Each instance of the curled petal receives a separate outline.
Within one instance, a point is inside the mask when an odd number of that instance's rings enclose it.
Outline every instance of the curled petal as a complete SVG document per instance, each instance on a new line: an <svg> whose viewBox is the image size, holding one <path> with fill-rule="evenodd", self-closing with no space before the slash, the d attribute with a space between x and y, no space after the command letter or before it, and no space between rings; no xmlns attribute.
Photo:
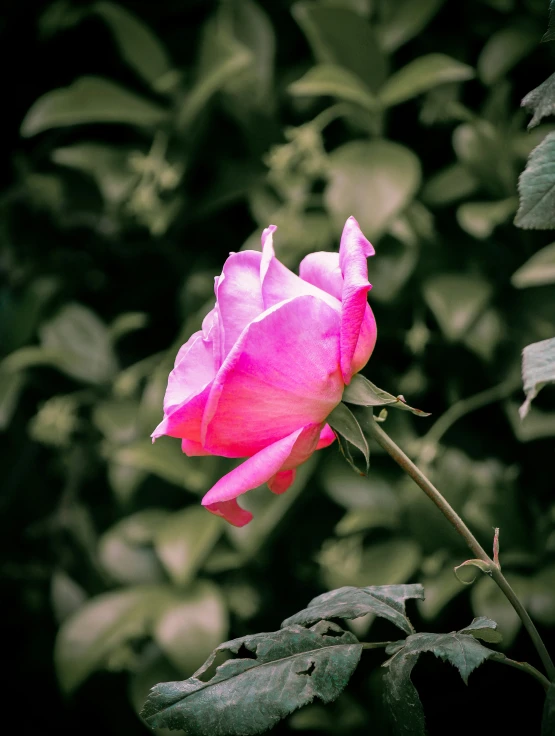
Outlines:
<svg viewBox="0 0 555 736"><path fill-rule="evenodd" d="M326 424L322 430L316 447L317 450L322 449L329 446L335 441L336 437L330 425Z"/></svg>
<svg viewBox="0 0 555 736"><path fill-rule="evenodd" d="M182 439L182 449L183 453L190 457L201 456L207 456L212 454L205 450L200 443L187 439Z"/></svg>
<svg viewBox="0 0 555 736"><path fill-rule="evenodd" d="M203 418L201 441L204 447L212 453L229 457L251 456L302 426L322 423L340 401L344 387L339 366L339 337L340 315L323 301L311 296L302 296L276 305L254 320L244 331L219 371L212 387Z"/></svg>
<svg viewBox="0 0 555 736"><path fill-rule="evenodd" d="M289 470L283 471L276 473L273 477L268 480L267 485L272 492L278 495L284 493L291 485L294 481L296 473L296 469L291 469Z"/></svg>
<svg viewBox="0 0 555 736"><path fill-rule="evenodd" d="M377 335L377 328L375 319L372 311L369 305L367 304L356 347L351 366L353 375L358 372L367 364L375 346Z"/></svg>
<svg viewBox="0 0 555 736"><path fill-rule="evenodd" d="M202 503L208 510L223 516L233 524L237 525L236 521L225 513L229 509L224 504L253 489L269 481L273 482L277 474L292 479L291 475L284 475L282 471L290 471L309 457L315 449L322 425L308 425L297 430L259 451L218 481L203 498ZM280 487L281 479L274 482L274 488ZM234 514L236 507L231 507Z"/></svg>
<svg viewBox="0 0 555 736"><path fill-rule="evenodd" d="M367 306L367 293L371 287L368 278L367 257L374 254L374 250L372 246L362 233L358 224L354 217L350 217L347 221L342 234L339 257L339 263L344 279L342 298L341 333L341 368L345 384L349 383L354 372L352 364Z"/></svg>
<svg viewBox="0 0 555 736"><path fill-rule="evenodd" d="M190 399L186 403L167 414L151 435L154 440L163 435L167 435L178 438L187 438L195 443L200 443L201 429L201 425L206 405L211 389L211 382L201 392Z"/></svg>
<svg viewBox="0 0 555 736"><path fill-rule="evenodd" d="M339 262L339 253L322 251L309 254L301 261L299 269L300 278L305 281L316 286L322 290L330 294L339 300L342 300L343 281L343 277Z"/></svg>
<svg viewBox="0 0 555 736"><path fill-rule="evenodd" d="M253 517L252 513L240 507L236 499L231 499L230 501L218 502L212 504L206 505L206 508L214 514L223 518L234 526L241 527L245 525L251 521Z"/></svg>
<svg viewBox="0 0 555 736"><path fill-rule="evenodd" d="M169 413L183 405L204 389L207 384L211 382L216 374L213 355L213 346L211 338L204 337L203 332L199 331L193 334L179 351L175 361L174 368L170 374L164 400L164 412Z"/></svg>
<svg viewBox="0 0 555 736"><path fill-rule="evenodd" d="M222 273L217 282L216 293L221 323L221 332L223 336L222 353L222 361L230 351L245 327L264 311L260 281L260 267L262 256L260 252L254 251L245 251L231 254L226 261Z"/></svg>

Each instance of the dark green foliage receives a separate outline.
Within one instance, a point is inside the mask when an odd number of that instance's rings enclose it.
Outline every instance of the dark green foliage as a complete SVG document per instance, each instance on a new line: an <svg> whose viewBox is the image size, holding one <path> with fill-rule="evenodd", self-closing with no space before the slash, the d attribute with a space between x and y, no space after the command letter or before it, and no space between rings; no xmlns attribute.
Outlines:
<svg viewBox="0 0 555 736"><path fill-rule="evenodd" d="M455 666L466 684L471 673L495 652L478 643L475 637L461 632L453 632L449 634L437 634L421 633L410 635L405 641L392 644L386 649L386 653L393 655L383 666L388 668L384 680L386 702L391 711L395 733L419 736L426 734L424 715L419 696L409 676L421 653L430 652L437 657Z"/></svg>
<svg viewBox="0 0 555 736"><path fill-rule="evenodd" d="M551 684L546 696L543 714L541 736L551 736L555 731L555 684Z"/></svg>
<svg viewBox="0 0 555 736"><path fill-rule="evenodd" d="M295 624L310 625L321 619L354 619L369 613L387 619L408 634L413 633L414 630L405 612L405 600L414 598L419 599L424 599L424 591L421 585L392 585L388 586L375 586L363 588L346 587L323 594L313 599L306 608L283 621L282 628Z"/></svg>
<svg viewBox="0 0 555 736"><path fill-rule="evenodd" d="M336 699L348 682L360 658L362 647L354 635L326 622L321 622L309 629L292 625L279 631L242 637L220 645L193 677L183 682L163 683L152 689L141 715L151 727L178 729L201 736L249 735L265 731L294 710L318 698L326 703ZM229 652L238 656L219 665L212 677L206 674L219 652ZM244 649L247 657L240 656Z"/></svg>

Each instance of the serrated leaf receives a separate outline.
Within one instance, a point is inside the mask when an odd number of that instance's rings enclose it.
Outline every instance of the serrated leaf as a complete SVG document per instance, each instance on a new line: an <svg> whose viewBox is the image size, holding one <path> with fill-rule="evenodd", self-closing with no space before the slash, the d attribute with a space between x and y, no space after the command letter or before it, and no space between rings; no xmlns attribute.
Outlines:
<svg viewBox="0 0 555 736"><path fill-rule="evenodd" d="M478 617L473 620L469 626L460 631L461 634L468 634L489 643L498 643L502 641L502 634L497 631L497 623L494 621L486 617Z"/></svg>
<svg viewBox="0 0 555 736"><path fill-rule="evenodd" d="M537 32L535 28L514 26L499 30L490 37L483 48L478 58L477 67L479 78L487 85L492 85L500 81L518 62L526 57L537 45Z"/></svg>
<svg viewBox="0 0 555 736"><path fill-rule="evenodd" d="M512 284L517 288L523 288L546 285L555 283L555 243L546 246L537 252L514 273L511 279Z"/></svg>
<svg viewBox="0 0 555 736"><path fill-rule="evenodd" d="M360 659L362 647L354 635L326 622L321 622L310 629L294 626L275 632L242 637L220 645L194 676L185 681L159 684L151 691L141 715L151 728L168 727L183 728L200 736L249 736L266 730L296 709L317 697L326 703L335 699L345 687ZM219 652L230 652L236 655L245 650L250 653L250 657L229 659L218 667L214 675L206 681L201 680Z"/></svg>
<svg viewBox="0 0 555 736"><path fill-rule="evenodd" d="M510 197L499 201L487 202L468 202L461 205L457 210L456 214L457 220L462 229L477 239L486 239L491 235L495 228L504 223L514 214L518 206L518 201L516 197Z"/></svg>
<svg viewBox="0 0 555 736"><path fill-rule="evenodd" d="M149 633L154 622L166 605L173 600L175 594L166 586L142 586L104 594L90 600L62 624L57 636L54 655L56 670L62 690L68 693L74 690L93 672L105 666L110 658L117 650L130 641L143 637Z"/></svg>
<svg viewBox="0 0 555 736"><path fill-rule="evenodd" d="M518 188L520 200L520 205L513 224L524 229L555 229L555 131L548 134L542 142L531 153L524 170L519 177Z"/></svg>
<svg viewBox="0 0 555 736"><path fill-rule="evenodd" d="M430 414L418 409L412 407L408 405L402 396L394 396L376 386L360 374L355 374L352 379L350 384L346 386L343 394L342 401L349 403L368 407L379 406L389 406L410 412L419 416L429 416Z"/></svg>
<svg viewBox="0 0 555 736"><path fill-rule="evenodd" d="M533 116L528 125L528 129L532 128L539 124L544 117L555 114L555 72L540 85L525 96L521 102L521 106L525 108L529 111L533 111Z"/></svg>
<svg viewBox="0 0 555 736"><path fill-rule="evenodd" d="M441 7L445 0L397 0L397 2L386 7L388 12L387 18L378 28L378 33L382 48L391 53L415 36L424 29Z"/></svg>
<svg viewBox="0 0 555 736"><path fill-rule="evenodd" d="M337 65L329 64L321 64L313 67L300 79L291 84L288 88L289 93L295 96L330 96L359 105L370 112L375 112L379 106L376 98L358 77L351 72Z"/></svg>
<svg viewBox="0 0 555 736"><path fill-rule="evenodd" d="M491 284L482 278L468 275L440 274L426 281L423 288L425 300L437 320L442 331L449 340L454 341L461 339L469 328L484 310L490 298L492 291Z"/></svg>
<svg viewBox="0 0 555 736"><path fill-rule="evenodd" d="M541 736L551 736L555 731L555 683L552 682L546 694L546 698L543 711L541 730Z"/></svg>
<svg viewBox="0 0 555 736"><path fill-rule="evenodd" d="M313 624L320 620L327 620L335 618L346 619L355 619L370 613L388 620L406 633L411 634L414 630L405 612L405 601L409 599L424 599L424 588L418 584L410 585L396 585L372 586L361 588L346 586L323 594L311 600L306 608L285 620L281 628L297 624L305 626Z"/></svg>
<svg viewBox="0 0 555 736"><path fill-rule="evenodd" d="M207 514L204 508L193 506L172 513L158 528L154 538L155 550L175 585L184 586L191 582L205 558L212 549L222 532L223 528L221 520L212 514Z"/></svg>
<svg viewBox="0 0 555 736"><path fill-rule="evenodd" d="M474 70L469 66L443 54L433 53L415 59L389 77L387 81L379 91L378 97L383 106L390 107L396 105L423 93L441 84L466 81L474 77Z"/></svg>
<svg viewBox="0 0 555 736"><path fill-rule="evenodd" d="M335 149L329 156L328 183L324 193L325 204L333 218L338 229L342 227L346 219L352 212L356 212L361 228L371 239L379 238L398 214L406 208L416 193L420 184L421 174L420 162L413 152L399 144L384 140L368 141L352 141Z"/></svg>
<svg viewBox="0 0 555 736"><path fill-rule="evenodd" d="M527 415L532 401L543 387L549 383L555 382L555 337L525 346L522 355L522 371L523 387L526 394L526 399L519 411L522 420Z"/></svg>
<svg viewBox="0 0 555 736"><path fill-rule="evenodd" d="M165 109L154 103L137 95L107 79L93 76L83 76L67 87L53 90L43 95L31 106L22 123L20 131L22 136L29 137L52 128L83 124L102 123L114 123L134 125L142 127L153 127L165 121L169 115Z"/></svg>
<svg viewBox="0 0 555 736"><path fill-rule="evenodd" d="M341 402L327 418L327 421L332 428L349 442L362 452L368 467L369 462L369 452L368 445L361 428L356 418L348 408Z"/></svg>
<svg viewBox="0 0 555 736"><path fill-rule="evenodd" d="M226 608L218 586L209 581L199 580L182 593L178 599L166 608L154 626L153 637L173 665L184 675L192 675L203 663L209 654L218 644L227 633L228 617Z"/></svg>
<svg viewBox="0 0 555 736"><path fill-rule="evenodd" d="M417 692L409 676L421 653L431 652L437 657L449 662L458 669L464 682L468 685L468 678L472 671L495 653L478 642L475 637L457 632L447 634L420 633L409 636L405 641L392 645L386 649L386 653L394 655L381 666L388 668L383 680L385 688L385 700L391 711L395 733L413 736L425 736L426 732L423 709Z"/></svg>
<svg viewBox="0 0 555 736"><path fill-rule="evenodd" d="M144 80L153 87L156 87L156 82L171 71L172 67L165 48L149 27L135 15L120 5L109 2L97 2L92 5L89 12L98 14L109 27L114 37L122 57L138 74Z"/></svg>
<svg viewBox="0 0 555 736"><path fill-rule="evenodd" d="M376 35L368 22L353 10L308 2L297 2L292 5L292 14L306 35L315 57L319 63L336 64L353 73L365 83L372 92L376 92L386 78L387 70L387 63L378 43Z"/></svg>

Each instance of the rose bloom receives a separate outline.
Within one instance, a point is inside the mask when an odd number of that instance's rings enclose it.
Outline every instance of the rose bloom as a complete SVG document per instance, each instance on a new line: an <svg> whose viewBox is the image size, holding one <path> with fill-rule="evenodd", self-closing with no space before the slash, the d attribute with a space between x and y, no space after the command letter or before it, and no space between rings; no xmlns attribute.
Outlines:
<svg viewBox="0 0 555 736"><path fill-rule="evenodd" d="M219 277L215 279L216 304L204 320L201 328L179 350L164 398L164 419L152 434L153 440L162 435L181 438L183 452L189 456L211 455L248 459L219 480L206 494L201 503L213 513L240 527L249 522L253 515L239 506L236 497L266 482L273 493L284 493L294 480L296 469L316 450L330 445L336 437L325 419L340 402L345 387L368 361L376 341L376 322L367 301L368 283L367 258L375 253L353 216L347 220L342 235L339 253L313 252L302 260L298 277L275 257L272 240L276 227L270 224L262 233L262 252L248 250L230 254Z"/></svg>

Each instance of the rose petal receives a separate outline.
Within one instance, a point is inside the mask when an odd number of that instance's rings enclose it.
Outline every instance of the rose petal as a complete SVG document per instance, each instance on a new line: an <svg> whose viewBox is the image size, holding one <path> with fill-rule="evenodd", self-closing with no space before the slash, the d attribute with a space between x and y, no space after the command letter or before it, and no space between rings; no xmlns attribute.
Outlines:
<svg viewBox="0 0 555 736"><path fill-rule="evenodd" d="M198 331L191 336L178 352L172 372L169 374L168 383L164 399L164 411L168 413L183 405L202 390L216 375L213 356L213 347L211 339L203 337L203 331Z"/></svg>
<svg viewBox="0 0 555 736"><path fill-rule="evenodd" d="M212 384L210 382L200 393L194 396L181 406L176 408L166 415L162 421L154 431L151 436L154 440L163 435L167 435L178 438L186 438L196 443L200 443L201 433L201 426L206 404L210 393Z"/></svg>
<svg viewBox="0 0 555 736"><path fill-rule="evenodd" d="M327 423L322 430L316 448L318 450L327 447L332 444L336 440L336 436L332 429Z"/></svg>
<svg viewBox="0 0 555 736"><path fill-rule="evenodd" d="M367 303L354 355L352 360L351 367L353 375L361 370L367 363L372 353L376 343L377 333L377 328L375 319L372 310Z"/></svg>
<svg viewBox="0 0 555 736"><path fill-rule="evenodd" d="M227 513L229 509L225 504L246 492L272 480L275 476L283 471L292 471L294 467L308 459L314 450L321 430L321 425L308 425L297 430L264 448L231 471L217 482L202 499L202 505L212 512L222 516L232 523L237 525L235 520ZM234 506L231 513L237 513Z"/></svg>
<svg viewBox="0 0 555 736"><path fill-rule="evenodd" d="M367 257L374 254L374 250L372 246L362 233L358 224L354 217L350 217L345 224L341 240L339 262L344 280L342 297L341 338L341 368L345 384L349 383L354 372L352 364L367 306L367 293L371 287L368 281Z"/></svg>
<svg viewBox="0 0 555 736"><path fill-rule="evenodd" d="M340 400L344 387L339 366L339 341L340 315L323 301L312 296L302 296L276 305L255 319L244 332L228 356L214 380L203 418L201 441L204 447L214 454L230 457L250 456L302 426L323 422Z"/></svg>
<svg viewBox="0 0 555 736"><path fill-rule="evenodd" d="M342 300L343 281L343 277L339 263L339 253L331 252L316 252L308 255L301 261L299 269L300 278L316 286L330 294L339 300Z"/></svg>
<svg viewBox="0 0 555 736"><path fill-rule="evenodd" d="M200 443L187 439L182 439L182 450L186 455L190 457L201 456L207 456L212 454L205 450Z"/></svg>
<svg viewBox="0 0 555 736"><path fill-rule="evenodd" d="M253 517L252 513L240 507L236 499L227 501L214 503L206 506L207 509L214 514L223 518L234 526L241 527L245 525L251 521Z"/></svg>
<svg viewBox="0 0 555 736"><path fill-rule="evenodd" d="M273 493L278 495L284 493L292 484L295 478L296 472L295 468L290 470L282 471L277 473L271 478L267 482L268 487Z"/></svg>
<svg viewBox="0 0 555 736"><path fill-rule="evenodd" d="M223 336L222 347L222 360L227 356L243 330L249 323L264 311L264 306L261 292L260 277L260 268L262 253L255 251L245 251L231 254L225 262L223 270L216 287L216 293L221 323L221 332Z"/></svg>

